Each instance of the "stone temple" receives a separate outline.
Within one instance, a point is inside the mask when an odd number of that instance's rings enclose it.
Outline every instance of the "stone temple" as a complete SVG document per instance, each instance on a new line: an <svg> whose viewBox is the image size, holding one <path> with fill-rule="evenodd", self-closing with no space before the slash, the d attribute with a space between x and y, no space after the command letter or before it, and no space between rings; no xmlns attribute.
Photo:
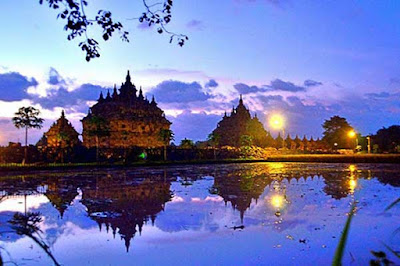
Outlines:
<svg viewBox="0 0 400 266"><path fill-rule="evenodd" d="M252 144L257 146L264 147L268 146L269 142L270 135L264 128L262 124L259 120L256 115L252 117L249 111L245 106L243 102L242 96L240 95L239 103L237 107L232 109L230 116L227 115L226 112L222 119L218 124L216 129L211 133L219 136L219 146L230 146L237 147L241 146L243 136L250 137Z"/></svg>
<svg viewBox="0 0 400 266"><path fill-rule="evenodd" d="M125 83L122 84L118 91L115 85L112 95L109 91L105 98L101 92L98 102L90 108L87 116L82 119L83 129L82 135L83 141L83 145L89 148L93 147L112 148L127 148L133 146L147 148L160 147L164 145L159 136L161 130L170 128L171 122L167 120L163 111L157 105L154 98L150 101L144 98L141 87L138 94L136 87L131 81L130 75L128 70Z"/></svg>
<svg viewBox="0 0 400 266"><path fill-rule="evenodd" d="M63 148L76 146L80 144L79 134L74 128L70 122L66 119L64 111L62 111L61 116L50 128L43 136L41 140L39 141L37 145L43 147L49 147L53 148L58 147Z"/></svg>

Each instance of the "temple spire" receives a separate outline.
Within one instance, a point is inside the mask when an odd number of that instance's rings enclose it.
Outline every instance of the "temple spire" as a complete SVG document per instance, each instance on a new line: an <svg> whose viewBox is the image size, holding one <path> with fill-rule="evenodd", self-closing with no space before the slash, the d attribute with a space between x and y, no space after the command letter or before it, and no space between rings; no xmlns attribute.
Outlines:
<svg viewBox="0 0 400 266"><path fill-rule="evenodd" d="M61 118L65 118L65 113L63 109L61 113Z"/></svg>
<svg viewBox="0 0 400 266"><path fill-rule="evenodd" d="M129 70L128 69L126 79L126 83L131 83L131 78Z"/></svg>
<svg viewBox="0 0 400 266"><path fill-rule="evenodd" d="M111 99L111 96L109 90L107 90L107 92L106 99L109 100Z"/></svg>
<svg viewBox="0 0 400 266"><path fill-rule="evenodd" d="M112 97L114 98L118 95L116 85L115 83L114 86Z"/></svg>
<svg viewBox="0 0 400 266"><path fill-rule="evenodd" d="M151 102L152 105L156 105L155 98L153 94Z"/></svg>
<svg viewBox="0 0 400 266"><path fill-rule="evenodd" d="M140 86L139 94L138 98L142 100L144 97L143 96L142 87Z"/></svg>
<svg viewBox="0 0 400 266"><path fill-rule="evenodd" d="M98 101L100 102L104 100L104 97L102 92L101 90L100 95Z"/></svg>

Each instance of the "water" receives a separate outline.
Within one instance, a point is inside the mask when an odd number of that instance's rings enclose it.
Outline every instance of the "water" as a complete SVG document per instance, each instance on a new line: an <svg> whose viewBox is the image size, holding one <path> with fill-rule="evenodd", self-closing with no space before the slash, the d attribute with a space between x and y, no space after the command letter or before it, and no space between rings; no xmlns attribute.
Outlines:
<svg viewBox="0 0 400 266"><path fill-rule="evenodd" d="M33 240L49 246L48 251L61 265L282 265L327 264L331 262L352 202L357 201L357 211L352 223L344 259L345 264L364 265L374 258L370 251L384 251L393 262L400 263L386 248L385 244L396 250L400 250L400 235L395 232L400 226L400 205L385 213L384 209L400 195L400 169L398 165L370 164L349 165L345 164L258 163L254 164L241 164L120 169L107 169L70 172L42 172L26 175L9 175L0 177L0 251L4 260L22 265L49 265L53 263L46 250ZM34 213L40 220L30 236L21 231L25 228L20 220L13 228L9 220L15 220L17 212L24 214Z"/></svg>

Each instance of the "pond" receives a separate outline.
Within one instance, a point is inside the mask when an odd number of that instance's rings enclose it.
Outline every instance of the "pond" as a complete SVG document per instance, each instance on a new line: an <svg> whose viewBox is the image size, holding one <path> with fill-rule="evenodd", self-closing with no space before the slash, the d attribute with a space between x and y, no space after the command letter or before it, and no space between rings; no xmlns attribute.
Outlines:
<svg viewBox="0 0 400 266"><path fill-rule="evenodd" d="M55 261L62 265L269 265L331 264L333 257L352 204L356 202L357 209L351 225L343 263L355 265L368 264L371 259L377 259L370 251L383 251L395 264L400 262L387 248L400 251L400 234L396 234L400 226L400 205L385 212L386 207L400 196L400 169L399 165L379 164L361 164L256 163L250 164L195 165L143 168L108 169L62 172L38 172L34 174L4 175L0 177L0 252L4 262L21 265L51 265Z"/></svg>

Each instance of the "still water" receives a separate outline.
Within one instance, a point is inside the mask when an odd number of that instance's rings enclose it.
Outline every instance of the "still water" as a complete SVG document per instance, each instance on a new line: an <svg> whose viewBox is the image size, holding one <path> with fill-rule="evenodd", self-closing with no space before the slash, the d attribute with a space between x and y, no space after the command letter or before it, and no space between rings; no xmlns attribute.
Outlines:
<svg viewBox="0 0 400 266"><path fill-rule="evenodd" d="M343 262L347 265L364 265L374 258L371 251L384 251L393 262L400 263L384 245L400 251L400 235L395 232L400 226L400 205L385 212L386 207L400 196L400 167L396 165L375 164L361 164L258 163L244 164L160 167L152 168L108 169L63 172L42 172L26 175L0 175L0 250L3 261L20 265L50 265L54 263L51 256L61 265L289 265L330 264L352 203L357 201L357 210L352 223Z"/></svg>

